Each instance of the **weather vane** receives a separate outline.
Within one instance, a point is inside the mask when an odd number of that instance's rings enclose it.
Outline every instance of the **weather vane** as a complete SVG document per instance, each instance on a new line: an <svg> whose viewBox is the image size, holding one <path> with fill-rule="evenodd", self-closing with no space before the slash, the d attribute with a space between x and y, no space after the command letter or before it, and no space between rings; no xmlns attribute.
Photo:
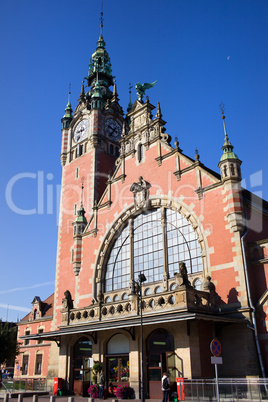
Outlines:
<svg viewBox="0 0 268 402"><path fill-rule="evenodd" d="M100 27L101 25L101 36L102 36L103 22L104 18L103 20L103 0L101 3L101 18L100 19L101 23Z"/></svg>
<svg viewBox="0 0 268 402"><path fill-rule="evenodd" d="M222 103L219 105L219 107L221 111L222 115L224 115L224 107L225 107L224 103L220 102Z"/></svg>

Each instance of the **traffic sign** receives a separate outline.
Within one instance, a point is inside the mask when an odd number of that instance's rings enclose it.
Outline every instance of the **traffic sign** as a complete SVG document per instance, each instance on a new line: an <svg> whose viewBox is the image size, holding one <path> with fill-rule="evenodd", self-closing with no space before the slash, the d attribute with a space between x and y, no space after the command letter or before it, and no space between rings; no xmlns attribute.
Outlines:
<svg viewBox="0 0 268 402"><path fill-rule="evenodd" d="M211 342L210 347L211 352L215 357L219 357L221 354L221 344L217 339L213 339Z"/></svg>

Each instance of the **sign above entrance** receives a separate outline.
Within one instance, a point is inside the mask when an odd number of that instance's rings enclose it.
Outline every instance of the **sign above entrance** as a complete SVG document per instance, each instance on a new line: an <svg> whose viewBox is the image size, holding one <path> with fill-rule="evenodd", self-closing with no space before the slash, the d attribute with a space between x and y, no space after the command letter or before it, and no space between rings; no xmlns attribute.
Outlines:
<svg viewBox="0 0 268 402"><path fill-rule="evenodd" d="M221 354L221 349L222 351L221 344L217 339L213 339L211 342L210 347L211 352L215 357L219 357Z"/></svg>

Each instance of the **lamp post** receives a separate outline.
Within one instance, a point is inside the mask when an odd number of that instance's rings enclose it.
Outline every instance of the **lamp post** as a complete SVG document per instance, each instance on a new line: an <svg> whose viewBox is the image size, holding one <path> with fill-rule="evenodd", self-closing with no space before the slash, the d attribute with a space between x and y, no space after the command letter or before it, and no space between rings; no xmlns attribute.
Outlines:
<svg viewBox="0 0 268 402"><path fill-rule="evenodd" d="M143 352L143 325L142 306L143 308L142 301L142 283L146 281L146 277L145 276L141 271L139 275L138 276L139 282L139 286L140 306L140 315L141 323L140 321L141 327L141 402L145 402L144 393L144 386L143 369L144 365Z"/></svg>

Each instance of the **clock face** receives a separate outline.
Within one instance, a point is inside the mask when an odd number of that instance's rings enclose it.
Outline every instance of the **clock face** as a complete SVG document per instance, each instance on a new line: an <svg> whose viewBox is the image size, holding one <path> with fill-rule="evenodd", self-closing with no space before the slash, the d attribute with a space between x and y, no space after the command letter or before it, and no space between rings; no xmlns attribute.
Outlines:
<svg viewBox="0 0 268 402"><path fill-rule="evenodd" d="M119 139L121 135L122 129L119 123L113 119L110 118L105 121L105 130L107 135L111 138L117 140Z"/></svg>
<svg viewBox="0 0 268 402"><path fill-rule="evenodd" d="M89 127L89 122L87 119L83 119L83 120L79 122L79 123L76 127L74 133L74 138L75 142L79 142L85 139L87 135Z"/></svg>

